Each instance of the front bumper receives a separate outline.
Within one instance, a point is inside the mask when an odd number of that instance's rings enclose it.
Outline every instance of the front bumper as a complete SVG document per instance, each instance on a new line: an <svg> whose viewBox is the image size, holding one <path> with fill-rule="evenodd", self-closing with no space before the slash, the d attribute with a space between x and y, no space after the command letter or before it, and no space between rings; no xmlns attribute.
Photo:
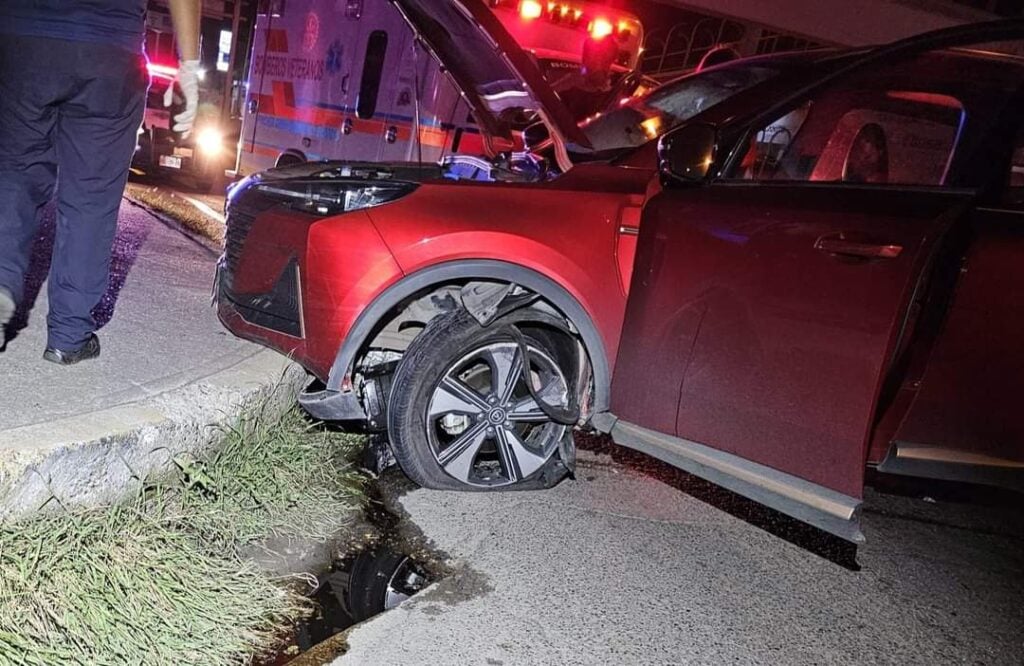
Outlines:
<svg viewBox="0 0 1024 666"><path fill-rule="evenodd" d="M365 421L368 417L355 392L351 390L347 391L308 387L298 395L298 402L310 415L317 419L325 421Z"/></svg>
<svg viewBox="0 0 1024 666"><path fill-rule="evenodd" d="M213 292L220 321L233 334L279 352L291 358L329 387L319 383L300 394L299 403L314 417L328 421L366 420L366 415L348 378L330 376L335 361L357 318L381 290L401 277L401 272L369 217L364 212L354 212L333 218L319 218L290 210L253 189L233 192L228 212L225 251L219 263Z"/></svg>

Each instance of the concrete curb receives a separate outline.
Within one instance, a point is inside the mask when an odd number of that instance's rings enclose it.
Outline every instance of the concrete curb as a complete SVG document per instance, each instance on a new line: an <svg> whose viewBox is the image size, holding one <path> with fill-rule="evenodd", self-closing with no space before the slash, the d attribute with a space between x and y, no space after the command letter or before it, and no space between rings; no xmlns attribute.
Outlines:
<svg viewBox="0 0 1024 666"><path fill-rule="evenodd" d="M307 377L300 367L279 354L261 350L211 374L167 390L155 392L145 399L54 421L0 431L0 522L10 522L37 512L62 507L93 507L111 504L137 490L147 476L170 469L174 457L183 453L196 454L216 443L219 429L239 416L245 408L261 404L272 414L279 414L294 404L295 396Z"/></svg>

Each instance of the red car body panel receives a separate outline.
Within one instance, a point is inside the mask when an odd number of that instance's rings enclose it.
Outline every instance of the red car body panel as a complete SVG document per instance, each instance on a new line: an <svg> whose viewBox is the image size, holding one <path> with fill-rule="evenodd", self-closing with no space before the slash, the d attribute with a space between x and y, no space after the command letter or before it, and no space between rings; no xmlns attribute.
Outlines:
<svg viewBox="0 0 1024 666"><path fill-rule="evenodd" d="M402 277L402 272L365 211L357 211L341 217L325 219L290 211L271 210L261 214L245 241L245 249L234 272L234 289L240 293L266 293L292 260L299 260L303 337L291 336L248 322L224 299L218 302L219 315L230 330L242 337L257 341L295 359L321 379L326 379L338 350L353 323L365 306L385 288ZM347 260L337 261L342 254Z"/></svg>
<svg viewBox="0 0 1024 666"><path fill-rule="evenodd" d="M830 191L795 187L742 185L661 194L645 209L645 233L658 240L643 246L636 262L645 269L635 279L613 386L612 412L625 420L719 449L800 477L856 498L862 494L865 450L879 390L914 280L944 223L935 221L955 202L892 192ZM816 249L817 239L840 234L904 248L896 259L875 261L852 260Z"/></svg>
<svg viewBox="0 0 1024 666"><path fill-rule="evenodd" d="M599 329L611 364L617 350L626 296L616 268L620 228L624 215L636 217L651 171L631 171L628 178L617 177L601 187L586 167L578 169L584 173L572 179L568 175L554 187L476 183L428 183L406 199L371 210L370 215L404 273L411 274L429 266L467 259L492 259L518 265L541 274L564 286L588 313ZM598 168L608 176L623 169Z"/></svg>
<svg viewBox="0 0 1024 666"><path fill-rule="evenodd" d="M322 380L327 379L341 344L366 306L403 278L425 268L462 260L493 259L530 269L564 286L590 316L603 340L609 366L614 363L624 311L626 294L619 267L623 261L631 263L635 236L618 230L638 224L640 207L651 185L654 170L597 165L581 166L552 183L542 185L440 181L425 182L409 195L387 205L323 219L295 212L269 211L261 214L249 233L234 280L235 290L242 293L266 293L293 257L300 261L304 338L291 337L244 321L223 299L219 306L222 319L237 334L288 354Z"/></svg>

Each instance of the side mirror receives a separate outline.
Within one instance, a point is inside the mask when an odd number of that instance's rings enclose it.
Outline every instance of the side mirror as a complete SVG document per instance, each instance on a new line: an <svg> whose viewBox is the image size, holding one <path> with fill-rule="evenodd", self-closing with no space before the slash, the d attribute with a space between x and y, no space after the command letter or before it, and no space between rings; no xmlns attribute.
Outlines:
<svg viewBox="0 0 1024 666"><path fill-rule="evenodd" d="M714 126L702 123L686 124L660 138L658 146L659 169L664 179L686 183L697 183L705 181L711 173L711 168L717 156L718 140L718 131Z"/></svg>

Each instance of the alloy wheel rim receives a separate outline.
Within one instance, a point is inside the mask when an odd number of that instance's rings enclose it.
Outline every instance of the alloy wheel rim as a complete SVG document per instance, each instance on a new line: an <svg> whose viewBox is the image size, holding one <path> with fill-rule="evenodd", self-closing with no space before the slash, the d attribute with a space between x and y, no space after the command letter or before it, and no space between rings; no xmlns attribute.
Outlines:
<svg viewBox="0 0 1024 666"><path fill-rule="evenodd" d="M467 485L485 487L511 485L528 477L544 466L556 452L568 426L554 423L538 406L525 382L531 380L535 392L547 404L564 408L568 398L568 385L558 364L545 352L533 346L528 346L529 363L524 363L519 345L513 341L500 341L482 346L463 356L449 367L435 386L427 407L425 420L430 447L437 463L448 475Z"/></svg>

